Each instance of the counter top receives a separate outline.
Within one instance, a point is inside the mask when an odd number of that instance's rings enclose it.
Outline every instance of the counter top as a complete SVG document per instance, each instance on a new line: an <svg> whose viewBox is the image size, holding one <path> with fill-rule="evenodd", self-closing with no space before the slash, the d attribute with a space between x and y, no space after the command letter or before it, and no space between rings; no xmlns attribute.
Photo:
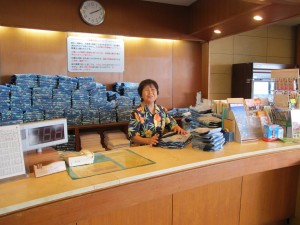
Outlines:
<svg viewBox="0 0 300 225"><path fill-rule="evenodd" d="M66 171L38 178L35 178L33 174L30 174L29 177L3 183L0 184L0 194L1 198L0 205L0 215L4 215L24 209L59 200L85 194L93 191L106 189L120 185L174 173L195 168L203 167L229 161L262 155L273 154L277 152L293 150L300 150L300 143L290 144L282 143L278 141L274 142L268 142L258 141L239 144L235 142L227 143L222 150L215 152L207 152L197 149L193 149L190 144L186 148L177 150L146 146L129 148L130 150L139 154L155 162L155 164L128 169L90 177L74 180L71 179Z"/></svg>

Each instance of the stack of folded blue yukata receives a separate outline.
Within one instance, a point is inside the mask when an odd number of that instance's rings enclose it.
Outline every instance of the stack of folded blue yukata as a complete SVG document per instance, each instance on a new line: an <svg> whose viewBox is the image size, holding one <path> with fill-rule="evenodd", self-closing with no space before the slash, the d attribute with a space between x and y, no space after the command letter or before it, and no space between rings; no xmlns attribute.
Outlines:
<svg viewBox="0 0 300 225"><path fill-rule="evenodd" d="M57 87L58 81L58 76L44 75L37 75L37 78L38 86L42 88L46 87L48 88L52 88L52 89Z"/></svg>
<svg viewBox="0 0 300 225"><path fill-rule="evenodd" d="M7 84L7 86L8 88L9 86L11 95L10 100L10 105L11 109L21 109L25 111L26 110L31 108L32 104L32 89L28 88L23 88L20 86L13 85L11 84ZM1 100L3 99L2 97ZM0 88L1 90L1 86Z"/></svg>
<svg viewBox="0 0 300 225"><path fill-rule="evenodd" d="M59 145L53 146L56 150L61 151L74 151L76 148L75 134L69 134L68 137L68 141L69 142L65 143Z"/></svg>
<svg viewBox="0 0 300 225"><path fill-rule="evenodd" d="M35 107L44 110L52 109L53 107L53 97L52 99L53 94L53 90L52 88L44 87L34 87L32 90L32 103L33 107Z"/></svg>
<svg viewBox="0 0 300 225"><path fill-rule="evenodd" d="M0 85L0 111L7 110L10 108L10 88L3 85Z"/></svg>
<svg viewBox="0 0 300 225"><path fill-rule="evenodd" d="M204 114L200 116L197 119L199 123L200 121L200 124L206 126L204 127L215 128L222 127L222 120L220 118L216 117L211 113L207 113L209 114Z"/></svg>
<svg viewBox="0 0 300 225"><path fill-rule="evenodd" d="M163 148L174 149L181 149L185 147L191 141L192 137L193 136L189 133L188 133L185 135L177 134L174 132L169 132L165 134L159 139L159 141L158 146Z"/></svg>
<svg viewBox="0 0 300 225"><path fill-rule="evenodd" d="M81 89L77 89L72 92L72 108L79 110L89 109L87 108L91 107L89 105L90 100L89 99L89 92L86 90Z"/></svg>
<svg viewBox="0 0 300 225"><path fill-rule="evenodd" d="M13 84L19 86L23 88L31 88L38 87L38 82L37 75L35 74L14 74L11 78L11 84Z"/></svg>
<svg viewBox="0 0 300 225"><path fill-rule="evenodd" d="M31 108L26 110L23 115L23 122L25 123L30 122L43 121L44 119L44 110L39 107L31 107Z"/></svg>
<svg viewBox="0 0 300 225"><path fill-rule="evenodd" d="M89 76L85 77L77 77L78 83L78 89L85 90L92 90L96 88L96 84L95 79L96 78Z"/></svg>
<svg viewBox="0 0 300 225"><path fill-rule="evenodd" d="M70 125L81 125L82 123L82 110L70 108L71 109L66 109L65 112L65 116L67 119L67 124Z"/></svg>
<svg viewBox="0 0 300 225"><path fill-rule="evenodd" d="M63 75L59 75L57 76L58 80L58 88L60 89L69 90L73 90L77 89L78 83L78 79L76 78L65 76Z"/></svg>
<svg viewBox="0 0 300 225"><path fill-rule="evenodd" d="M0 113L1 117L0 124L1 126L6 125L18 124L23 123L23 111L21 109L15 108L14 109L8 110L3 110L1 109Z"/></svg>
<svg viewBox="0 0 300 225"><path fill-rule="evenodd" d="M116 106L115 106L116 104L114 100L110 102L107 101L100 105L99 111L100 121L101 124L108 123L112 123L117 121L117 117Z"/></svg>
<svg viewBox="0 0 300 225"><path fill-rule="evenodd" d="M93 109L99 109L101 106L106 104L107 103L106 86L100 83L96 83L96 85L95 89L91 90L90 91L90 108Z"/></svg>
<svg viewBox="0 0 300 225"><path fill-rule="evenodd" d="M129 97L123 96L121 96L116 99L117 121L120 122L128 122L130 119L130 114L132 110L133 105L132 101Z"/></svg>
<svg viewBox="0 0 300 225"><path fill-rule="evenodd" d="M62 110L56 109L48 109L44 111L44 114L45 120L50 120L54 119L63 118L65 117L65 113L63 109Z"/></svg>
<svg viewBox="0 0 300 225"><path fill-rule="evenodd" d="M99 116L99 110L95 109L96 110L88 109L86 110L82 110L82 123L83 125L94 124L98 124L100 123Z"/></svg>
<svg viewBox="0 0 300 225"><path fill-rule="evenodd" d="M223 148L223 146L225 143L225 139L223 133L221 132L221 128L213 128L215 129L207 128L198 128L191 131L192 137L192 147L198 149L200 149L206 151L217 151Z"/></svg>
<svg viewBox="0 0 300 225"><path fill-rule="evenodd" d="M53 99L52 101L53 105L53 109L58 110L70 109L71 107L71 97L72 91L67 89L57 88L56 88L52 90L53 92Z"/></svg>

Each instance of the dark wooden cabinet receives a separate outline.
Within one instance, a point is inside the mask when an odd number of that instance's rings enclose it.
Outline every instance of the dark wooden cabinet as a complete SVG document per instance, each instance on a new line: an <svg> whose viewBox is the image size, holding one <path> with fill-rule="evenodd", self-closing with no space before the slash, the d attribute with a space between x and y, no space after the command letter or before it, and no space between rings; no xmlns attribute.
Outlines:
<svg viewBox="0 0 300 225"><path fill-rule="evenodd" d="M232 65L232 76L231 93L231 97L236 98L240 98L249 99L259 97L263 97L256 93L255 92L256 88L260 89L263 87L267 89L265 91L259 90L260 93L263 92L265 93L261 95L270 95L268 96L262 96L265 97L271 97L272 93L274 89L274 84L272 87L271 76L271 70L294 68L296 65L286 64L264 63L252 62L250 63L241 63ZM267 85L261 85L263 81Z"/></svg>
<svg viewBox="0 0 300 225"><path fill-rule="evenodd" d="M300 64L300 25L298 25L297 28L296 43L296 64L299 68Z"/></svg>

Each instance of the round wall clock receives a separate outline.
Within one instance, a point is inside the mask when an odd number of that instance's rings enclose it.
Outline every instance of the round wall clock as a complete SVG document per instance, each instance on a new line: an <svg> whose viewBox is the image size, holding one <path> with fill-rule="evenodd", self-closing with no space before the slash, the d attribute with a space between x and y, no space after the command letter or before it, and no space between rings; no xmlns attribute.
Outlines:
<svg viewBox="0 0 300 225"><path fill-rule="evenodd" d="M104 20L105 15L105 11L101 4L98 1L94 0L87 0L83 2L80 8L80 13L82 18L87 24L92 25L97 25L101 24Z"/></svg>

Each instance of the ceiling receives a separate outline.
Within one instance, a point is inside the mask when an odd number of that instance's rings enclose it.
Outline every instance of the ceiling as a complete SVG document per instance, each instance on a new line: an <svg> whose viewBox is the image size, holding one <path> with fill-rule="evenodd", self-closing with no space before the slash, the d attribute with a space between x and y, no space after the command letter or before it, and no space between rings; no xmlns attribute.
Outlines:
<svg viewBox="0 0 300 225"><path fill-rule="evenodd" d="M197 1L198 0L142 0L145 1L155 2L169 4L175 5L188 6Z"/></svg>
<svg viewBox="0 0 300 225"><path fill-rule="evenodd" d="M142 0L145 1L154 2L167 4L184 6L188 6L192 4L198 0ZM241 0L244 1L261 4L265 4L269 2L275 3L288 4L300 4L300 0ZM280 21L275 24L286 26L295 26L300 24L300 15L299 17L295 17L285 20Z"/></svg>

